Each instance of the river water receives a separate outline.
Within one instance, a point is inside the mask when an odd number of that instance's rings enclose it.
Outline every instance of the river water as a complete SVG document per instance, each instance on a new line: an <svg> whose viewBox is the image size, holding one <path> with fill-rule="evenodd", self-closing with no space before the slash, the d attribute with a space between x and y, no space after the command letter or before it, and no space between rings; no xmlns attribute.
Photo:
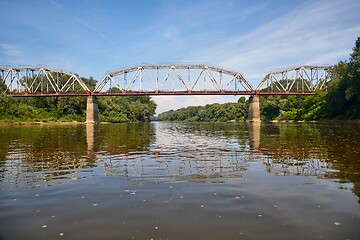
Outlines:
<svg viewBox="0 0 360 240"><path fill-rule="evenodd" d="M360 239L360 125L352 123L300 124L293 123L269 124L225 123L167 123L158 122L142 124L58 125L30 126L0 126L0 239L176 239Z"/></svg>

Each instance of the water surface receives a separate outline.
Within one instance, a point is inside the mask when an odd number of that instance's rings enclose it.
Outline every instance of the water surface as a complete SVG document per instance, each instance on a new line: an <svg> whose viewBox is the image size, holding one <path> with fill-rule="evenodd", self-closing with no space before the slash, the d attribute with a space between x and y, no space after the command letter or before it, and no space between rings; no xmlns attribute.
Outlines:
<svg viewBox="0 0 360 240"><path fill-rule="evenodd" d="M146 123L142 124L75 125L17 126L0 126L0 239L360 239L360 208L359 204L360 188L360 124L262 124L230 123Z"/></svg>

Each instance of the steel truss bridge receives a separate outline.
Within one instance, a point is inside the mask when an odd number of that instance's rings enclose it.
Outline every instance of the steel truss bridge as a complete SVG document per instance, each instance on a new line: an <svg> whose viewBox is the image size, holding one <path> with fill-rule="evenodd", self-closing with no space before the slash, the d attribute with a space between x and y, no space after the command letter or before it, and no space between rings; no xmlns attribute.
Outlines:
<svg viewBox="0 0 360 240"><path fill-rule="evenodd" d="M77 74L43 66L34 66L8 67L0 68L0 91L12 96L25 97L77 96L117 96L140 95L309 95L326 88L326 83L329 79L329 66L301 66L268 73L255 89L240 72L206 64L144 64L136 66L106 73L102 80L93 88L87 85L83 79Z"/></svg>

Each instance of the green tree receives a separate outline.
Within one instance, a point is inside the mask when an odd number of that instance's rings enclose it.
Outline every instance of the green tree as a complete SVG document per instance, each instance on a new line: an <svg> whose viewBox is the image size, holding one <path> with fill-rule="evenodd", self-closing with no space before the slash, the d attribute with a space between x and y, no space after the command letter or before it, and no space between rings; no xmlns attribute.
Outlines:
<svg viewBox="0 0 360 240"><path fill-rule="evenodd" d="M360 36L356 41L355 46L351 55L349 61L341 61L331 69L332 79L329 85L328 106L329 116L332 118L360 119L360 51Z"/></svg>

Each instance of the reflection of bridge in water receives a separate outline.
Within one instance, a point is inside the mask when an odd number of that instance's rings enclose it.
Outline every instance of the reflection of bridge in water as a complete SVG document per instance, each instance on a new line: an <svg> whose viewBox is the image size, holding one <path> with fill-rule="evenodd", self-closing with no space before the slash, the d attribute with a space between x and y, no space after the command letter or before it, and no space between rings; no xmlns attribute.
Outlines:
<svg viewBox="0 0 360 240"><path fill-rule="evenodd" d="M270 173L277 175L301 175L339 179L346 182L356 182L360 171L357 160L359 155L358 142L358 135L352 133L359 131L359 126L344 125L334 128L325 124L262 124L254 122L252 123L228 123L186 124L176 123L118 124L93 124L68 126L64 125L29 126L11 127L2 127L3 138L0 142L0 158L0 174L10 180L1 187L31 187L38 184L42 185L57 184L66 179L76 180L98 174L123 176L128 180L149 183L165 181L175 181L218 182L230 178L241 178L253 164ZM334 147L334 136L338 139L348 139L347 144ZM356 191L360 193L358 186Z"/></svg>
<svg viewBox="0 0 360 240"><path fill-rule="evenodd" d="M267 171L277 175L303 175L320 177L339 171L332 169L332 163L328 161L328 156L313 152L313 150L304 148L300 146L292 147L277 145L272 147L272 143L267 143L270 137L265 135L265 139L261 143L261 122L250 122L229 135L206 135L210 132L197 132L196 128L189 128L188 132L182 128L177 128L170 124L176 132L180 130L183 137L182 141L172 142L171 133L163 134L164 129L168 130L169 126L163 127L167 123L153 124L154 128L155 142L150 144L148 148L137 150L111 151L108 145L109 151L98 152L95 148L97 142L100 137L99 125L91 124L86 125L88 152L89 156L104 164L104 169L107 175L121 175L130 180L139 180L143 182L158 182L171 180L175 182L182 181L217 182L227 178L239 178L252 162L261 162Z"/></svg>
<svg viewBox="0 0 360 240"><path fill-rule="evenodd" d="M103 96L180 95L250 95L249 120L254 121L260 120L258 95L312 95L315 91L324 89L329 76L328 66L301 66L268 73L255 89L240 72L210 65L200 64L144 64L107 73L94 89L86 85L80 76L74 73L64 71L47 67L10 67L0 68L0 76L3 89L8 95L16 97L35 97L88 96L87 113L87 122L96 122L98 111L96 100L94 97Z"/></svg>

